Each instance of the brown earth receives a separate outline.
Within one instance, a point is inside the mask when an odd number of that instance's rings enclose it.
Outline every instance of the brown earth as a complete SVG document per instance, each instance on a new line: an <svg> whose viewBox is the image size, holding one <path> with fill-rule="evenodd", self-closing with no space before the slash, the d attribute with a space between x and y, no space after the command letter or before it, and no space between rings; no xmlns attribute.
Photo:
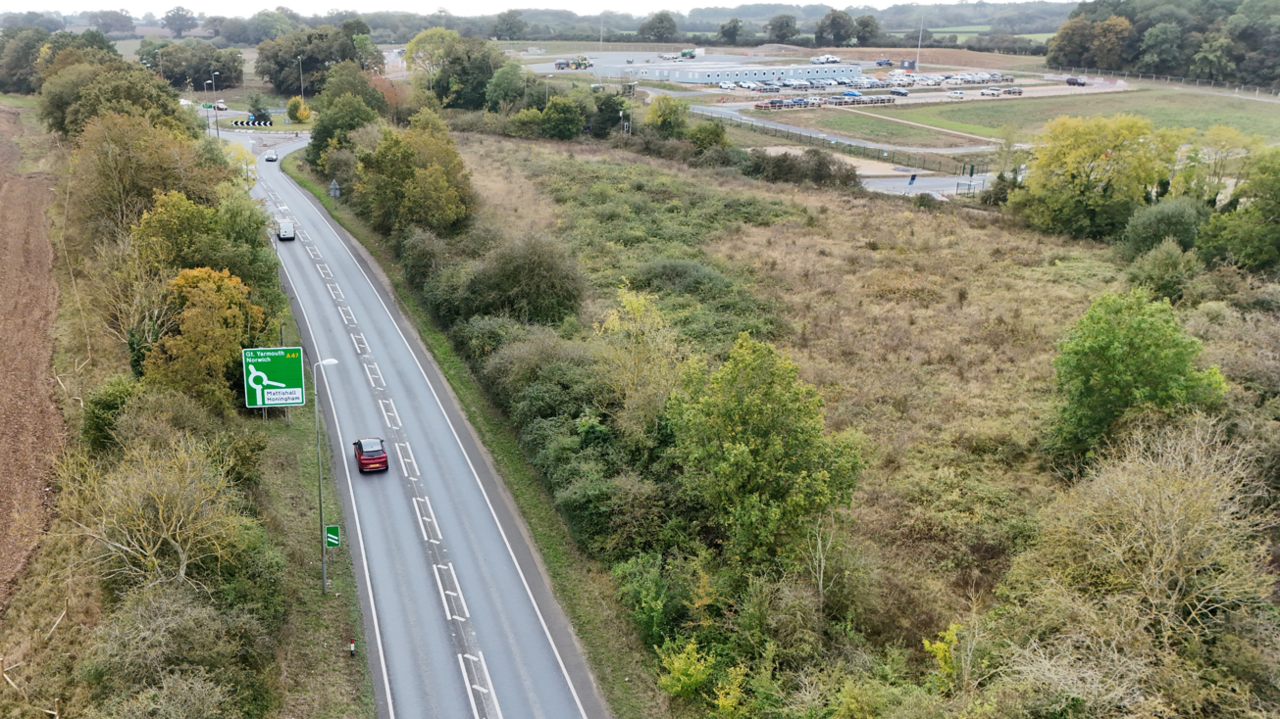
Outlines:
<svg viewBox="0 0 1280 719"><path fill-rule="evenodd" d="M0 608L7 604L16 578L35 549L48 520L51 469L62 444L62 421L54 399L52 372L53 332L58 300L58 286L52 274L54 257L45 210L51 198L49 187L54 178L44 173L18 173L22 153L17 141L25 132L17 109L0 106L0 290L6 298L5 309L0 314L0 446L6 454L6 471L0 473Z"/></svg>

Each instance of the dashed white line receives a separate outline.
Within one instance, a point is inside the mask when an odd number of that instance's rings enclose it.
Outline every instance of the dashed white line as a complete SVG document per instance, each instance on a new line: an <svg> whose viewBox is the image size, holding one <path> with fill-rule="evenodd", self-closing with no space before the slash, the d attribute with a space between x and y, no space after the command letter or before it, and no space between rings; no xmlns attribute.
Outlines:
<svg viewBox="0 0 1280 719"><path fill-rule="evenodd" d="M402 472L405 476L415 480L419 473L418 467L414 458L409 444L407 443L395 443L395 447L402 467Z"/></svg>
<svg viewBox="0 0 1280 719"><path fill-rule="evenodd" d="M349 307L343 306L339 306L339 311L346 326L353 326L357 325L353 312Z"/></svg>
<svg viewBox="0 0 1280 719"><path fill-rule="evenodd" d="M363 334L364 333L352 333L350 336L354 344L357 354L361 355L365 355L369 354L370 350L369 346Z"/></svg>
<svg viewBox="0 0 1280 719"><path fill-rule="evenodd" d="M392 399L385 400L379 399L378 403L386 424L388 428L401 428L401 422Z"/></svg>
<svg viewBox="0 0 1280 719"><path fill-rule="evenodd" d="M343 300L344 298L343 294L340 288L337 284L330 283L326 285L333 299L338 300Z"/></svg>
<svg viewBox="0 0 1280 719"><path fill-rule="evenodd" d="M315 266L323 279L333 279L333 274L328 265L324 263L319 263ZM336 287L336 285L330 285L330 287Z"/></svg>
<svg viewBox="0 0 1280 719"><path fill-rule="evenodd" d="M307 250L312 259L323 259L319 248L313 245L307 247Z"/></svg>
<svg viewBox="0 0 1280 719"><path fill-rule="evenodd" d="M386 385L376 362L372 363L362 363L369 381L374 389L385 388Z"/></svg>

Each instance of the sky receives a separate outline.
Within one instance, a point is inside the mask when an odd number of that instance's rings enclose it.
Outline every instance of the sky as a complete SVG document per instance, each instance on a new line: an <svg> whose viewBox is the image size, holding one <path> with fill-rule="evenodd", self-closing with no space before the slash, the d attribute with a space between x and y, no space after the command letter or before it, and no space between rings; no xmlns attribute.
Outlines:
<svg viewBox="0 0 1280 719"><path fill-rule="evenodd" d="M668 0L633 0L622 5L612 4L603 5L597 0L551 0L534 4L507 0L471 0L465 4L435 3L410 0L380 0L357 2L350 0L178 0L64 0L49 5L66 14L107 9L126 9L136 18L150 12L160 17L177 3L198 14L248 17L262 10L284 5L304 15L324 14L332 10L358 9L362 11L400 11L427 14L439 7L458 16L491 15L510 9L534 7L569 10L582 15L595 15L603 9L640 16L661 10L684 12L696 7L726 6L731 7L741 4L740 0L724 0L693 3ZM833 6L842 8L848 5L886 7L902 0L858 0L854 2L834 3ZM4 0L0 5L6 5L17 0Z"/></svg>

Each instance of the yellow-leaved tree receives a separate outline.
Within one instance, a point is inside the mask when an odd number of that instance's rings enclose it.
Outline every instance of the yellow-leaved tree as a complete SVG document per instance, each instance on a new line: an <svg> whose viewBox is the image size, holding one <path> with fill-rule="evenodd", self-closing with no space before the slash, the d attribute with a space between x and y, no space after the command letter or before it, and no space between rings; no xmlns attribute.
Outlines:
<svg viewBox="0 0 1280 719"><path fill-rule="evenodd" d="M676 334L663 317L652 295L621 289L617 296L618 307L610 311L597 329L596 357L602 368L601 380L609 388L611 396L602 397L606 405L602 410L610 413L615 426L631 439L641 438L649 431L662 411L668 397L679 383L679 366L684 356L676 341Z"/></svg>

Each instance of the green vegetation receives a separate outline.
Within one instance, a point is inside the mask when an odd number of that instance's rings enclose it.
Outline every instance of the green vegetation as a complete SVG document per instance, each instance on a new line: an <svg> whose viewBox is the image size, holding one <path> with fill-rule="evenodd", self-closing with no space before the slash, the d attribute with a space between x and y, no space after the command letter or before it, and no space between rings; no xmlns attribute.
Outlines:
<svg viewBox="0 0 1280 719"><path fill-rule="evenodd" d="M825 111L800 110L787 112L784 121L789 124L821 130L826 130L857 138L901 146L930 148L939 147L948 147L979 142L923 128L842 111ZM772 111L748 111L744 114L765 117L777 117ZM898 117L894 114L886 117Z"/></svg>
<svg viewBox="0 0 1280 719"><path fill-rule="evenodd" d="M1027 133L1039 133L1050 120L1064 115L1090 117L1108 116L1125 113L1147 118L1158 128L1193 128L1204 132L1214 126L1225 125L1246 133L1256 133L1272 140L1280 139L1280 120L1269 104L1174 89L1142 89L1126 92L1089 95L1087 103L1075 96L1036 98L1021 98L1011 101L974 102L893 108L868 108L867 112L874 112L960 132L997 137L999 128L1007 125Z"/></svg>

